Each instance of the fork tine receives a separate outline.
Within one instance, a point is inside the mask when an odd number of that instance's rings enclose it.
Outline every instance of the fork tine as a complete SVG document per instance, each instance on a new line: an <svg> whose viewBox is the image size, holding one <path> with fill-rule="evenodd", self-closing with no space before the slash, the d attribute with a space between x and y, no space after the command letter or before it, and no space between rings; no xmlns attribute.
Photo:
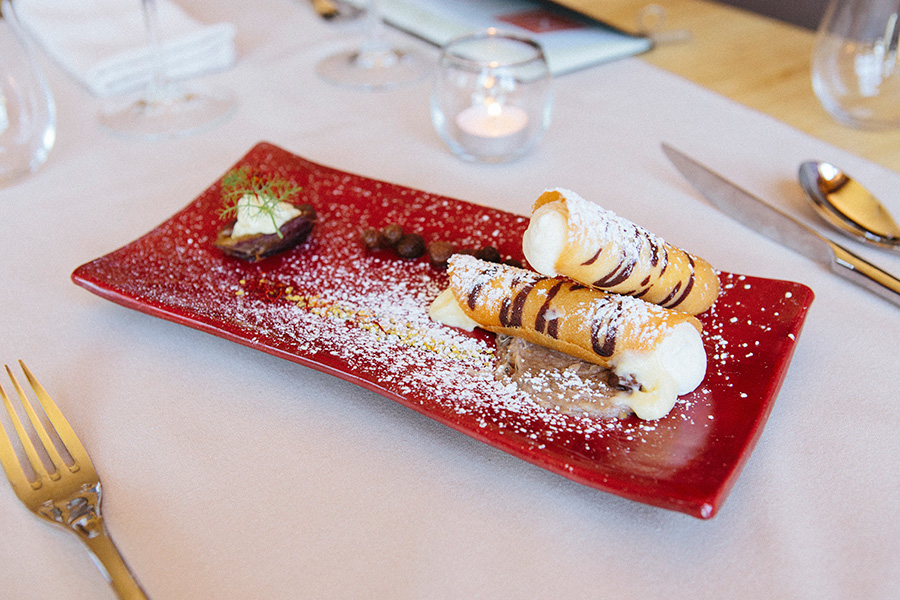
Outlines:
<svg viewBox="0 0 900 600"><path fill-rule="evenodd" d="M22 443L35 471L39 478L48 477L52 480L58 480L61 475L59 470L65 466L59 453L49 436L42 422L35 411L31 402L8 366L4 365L8 374L30 421L51 461L55 469L52 473L48 472L38 454L36 449L29 436L23 430L19 432Z"/></svg>
<svg viewBox="0 0 900 600"><path fill-rule="evenodd" d="M4 391L3 398L6 409L9 414L21 443L34 473L37 477L36 481L31 482L31 486L35 489L39 488L44 478L50 478L30 438L25 430L19 417L6 393ZM24 394L14 377L8 366L4 365L19 395L20 400L25 399ZM13 451L12 458L16 457Z"/></svg>
<svg viewBox="0 0 900 600"><path fill-rule="evenodd" d="M59 479L61 475L60 470L66 466L56 446L51 439L44 425L18 381L6 367L13 382L14 387L37 434L46 452L55 468L54 472L48 474L53 481Z"/></svg>
<svg viewBox="0 0 900 600"><path fill-rule="evenodd" d="M54 446L53 451L59 460L59 465L63 465L72 472L77 472L81 465L88 465L92 464L87 452L67 420L50 396L22 360L18 360L19 364L22 369L51 424L75 463L70 466L64 464ZM44 443L49 444L49 437Z"/></svg>
<svg viewBox="0 0 900 600"><path fill-rule="evenodd" d="M0 423L0 461L8 479L18 494L24 490L24 486L29 485L34 485L29 483L26 474L22 468L5 427ZM2 386L0 386L0 394L7 410L14 421L19 420L12 408L10 400Z"/></svg>

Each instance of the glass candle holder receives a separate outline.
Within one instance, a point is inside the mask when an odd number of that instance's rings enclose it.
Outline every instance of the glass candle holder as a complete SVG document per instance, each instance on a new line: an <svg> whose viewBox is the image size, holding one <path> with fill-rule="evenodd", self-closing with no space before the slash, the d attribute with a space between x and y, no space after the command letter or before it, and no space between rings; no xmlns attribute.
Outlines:
<svg viewBox="0 0 900 600"><path fill-rule="evenodd" d="M526 154L537 144L550 123L552 111L552 96L551 77L543 51L537 43L527 38L491 29L458 38L444 46L439 61L431 97L431 115L436 131L455 154L464 160L496 163L514 160Z"/></svg>

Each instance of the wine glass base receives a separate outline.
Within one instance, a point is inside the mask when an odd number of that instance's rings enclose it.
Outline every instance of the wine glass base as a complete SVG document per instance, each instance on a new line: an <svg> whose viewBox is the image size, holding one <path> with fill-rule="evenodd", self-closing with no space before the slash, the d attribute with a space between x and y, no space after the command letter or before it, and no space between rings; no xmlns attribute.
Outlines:
<svg viewBox="0 0 900 600"><path fill-rule="evenodd" d="M8 136L0 135L0 188L16 183L37 171L46 160L54 144L55 138L55 129L47 128L42 137L40 145L24 146L13 142L17 140L10 140Z"/></svg>
<svg viewBox="0 0 900 600"><path fill-rule="evenodd" d="M107 132L121 137L147 139L159 139L184 137L213 127L225 121L235 110L235 101L230 92L217 90L192 91L173 87L156 92L152 92L124 102L120 101L109 104L102 109L98 117L100 124Z"/></svg>
<svg viewBox="0 0 900 600"><path fill-rule="evenodd" d="M900 117L893 106L889 108L885 116L878 115L878 116L871 114L876 111L850 110L845 110L839 107L826 105L825 108L836 121L841 124L856 129L866 131L882 131L895 130L900 128Z"/></svg>
<svg viewBox="0 0 900 600"><path fill-rule="evenodd" d="M346 87L369 90L382 90L414 83L427 76L431 67L430 62L417 52L399 49L389 49L376 52L368 52L361 50L346 51L323 59L316 67L316 72L324 79L334 84Z"/></svg>
<svg viewBox="0 0 900 600"><path fill-rule="evenodd" d="M43 162L43 160L39 162L40 163L14 168L0 168L0 188L12 185L17 183L36 172L37 170Z"/></svg>

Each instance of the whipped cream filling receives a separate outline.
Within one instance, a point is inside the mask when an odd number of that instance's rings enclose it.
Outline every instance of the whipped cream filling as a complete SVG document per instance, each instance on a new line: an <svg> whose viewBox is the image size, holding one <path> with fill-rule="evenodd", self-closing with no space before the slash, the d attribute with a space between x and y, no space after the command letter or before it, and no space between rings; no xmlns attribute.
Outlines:
<svg viewBox="0 0 900 600"><path fill-rule="evenodd" d="M690 323L682 323L675 326L650 353L625 352L612 367L614 372L620 376L631 375L640 383L640 388L622 398L623 402L629 406L640 419L654 420L665 416L672 408L680 395L689 393L698 387L706 376L707 358L700 333Z"/></svg>
<svg viewBox="0 0 900 600"><path fill-rule="evenodd" d="M558 210L556 202L551 202L540 207L532 213L529 225L523 235L523 252L529 264L538 272L548 276L558 276L555 265L566 244L568 237L568 223L566 217Z"/></svg>
<svg viewBox="0 0 900 600"><path fill-rule="evenodd" d="M459 305L451 289L447 288L437 296L429 307L428 314L430 318L436 322L468 331L472 331L480 325L468 316Z"/></svg>
<svg viewBox="0 0 900 600"><path fill-rule="evenodd" d="M272 206L265 206L265 201L255 194L244 194L237 203L237 219L232 231L231 237L236 238L249 235L256 235L275 234L284 223L302 214L292 203L280 202Z"/></svg>

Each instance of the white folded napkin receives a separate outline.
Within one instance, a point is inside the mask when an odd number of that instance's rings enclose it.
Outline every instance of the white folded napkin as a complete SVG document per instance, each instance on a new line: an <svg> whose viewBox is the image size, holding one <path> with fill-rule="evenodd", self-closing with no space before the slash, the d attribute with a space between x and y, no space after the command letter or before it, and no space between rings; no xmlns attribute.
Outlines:
<svg viewBox="0 0 900 600"><path fill-rule="evenodd" d="M19 19L50 56L96 95L105 96L138 89L149 82L152 76L153 63L148 45L141 0L16 0L14 6ZM166 76L174 80L230 67L235 61L234 25L226 23L207 25L198 22L169 0L157 0L161 44Z"/></svg>

